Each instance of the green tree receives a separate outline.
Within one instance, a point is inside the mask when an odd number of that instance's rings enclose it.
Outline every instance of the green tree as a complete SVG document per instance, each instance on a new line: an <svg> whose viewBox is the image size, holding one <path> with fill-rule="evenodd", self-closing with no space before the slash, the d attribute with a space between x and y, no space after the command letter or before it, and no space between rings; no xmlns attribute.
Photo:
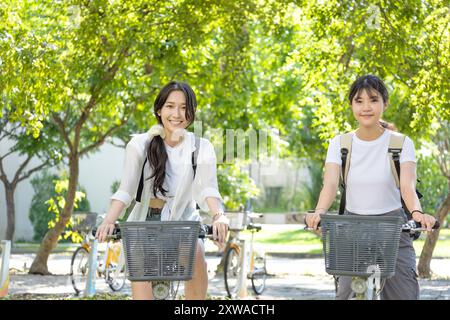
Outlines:
<svg viewBox="0 0 450 320"><path fill-rule="evenodd" d="M81 1L61 2L43 0L38 2L32 1L14 1L2 7L2 15L9 17L2 31L11 35L13 45L6 46L6 55L13 62L5 74L9 78L7 87L2 88L7 108L13 111L16 118L26 123L25 111L35 115L43 126L55 127L59 133L61 153L69 166L69 184L64 208L55 227L47 231L29 273L48 274L47 259L61 232L70 219L73 209L79 170L78 165L79 159L100 146L107 138L117 134L132 118L140 128L152 123L151 109L145 106L147 99L155 94L157 89L171 78L190 79L195 83L196 69L192 69L187 61L193 51L202 52L202 48L210 47L210 37L219 33L223 36L221 44L230 54L228 61L239 61L239 54L233 46L235 37L247 20L254 19L260 10L263 15L266 10L265 6L246 1L225 2L217 1L199 2L194 0L177 3L166 1L153 2L145 1L101 1L87 2ZM24 68L23 54L10 53L22 46L27 48L27 66L37 64L37 68ZM9 101L25 101L24 96L33 96L29 103L15 105ZM232 69L214 71L218 73L232 73ZM26 39L24 43L16 41L21 34ZM19 21L19 32L15 27ZM21 87L14 87L21 82Z"/></svg>
<svg viewBox="0 0 450 320"><path fill-rule="evenodd" d="M385 115L386 119L396 124L400 131L410 135L419 148L422 141L433 141L436 145L445 146L448 142L448 121L450 117L449 99L450 59L450 47L448 26L450 22L450 10L447 3L438 1L423 2L418 0L405 2L393 0L375 2L375 4L368 1L322 1L301 2L303 15L309 46L304 46L298 50L298 59L304 65L312 65L316 67L305 70L307 82L306 87L314 88L312 103L315 107L313 128L320 138L326 140L337 133L347 131L355 125L350 113L346 96L350 84L358 75L370 73L377 74L386 81L392 92L391 103ZM439 231L428 236L419 263L419 272L421 276L430 276L429 264ZM442 175L448 180L448 148L440 148L444 153L438 158ZM435 214L442 221L448 213L450 198L448 194Z"/></svg>
<svg viewBox="0 0 450 320"><path fill-rule="evenodd" d="M259 190L252 179L249 176L248 172L242 171L242 165L236 162L232 164L224 164L218 165L218 183L221 194L224 201L224 204L227 210L236 211L249 200L258 196Z"/></svg>
<svg viewBox="0 0 450 320"><path fill-rule="evenodd" d="M15 226L15 192L19 183L27 179L34 173L57 162L59 157L49 142L52 136L51 130L43 129L39 138L33 139L24 127L16 122L8 122L8 117L0 118L0 141L3 146L10 145L9 149L1 152L0 157L0 180L3 184L5 189L5 196L7 212L7 217L6 240L14 240ZM10 157L14 155L20 158L15 171L12 175L12 177L8 177L6 167ZM38 164L31 165L32 160L38 160Z"/></svg>
<svg viewBox="0 0 450 320"><path fill-rule="evenodd" d="M52 174L45 169L42 173L30 180L34 190L34 194L31 203L29 214L30 221L32 222L34 230L33 241L41 241L49 228L53 226L58 218L57 214L59 214L60 210L63 205L62 201L65 190L56 187L58 186L57 182L61 180L57 174ZM76 206L77 211L81 211L86 212L90 210L89 202L85 196L86 192L83 188L78 188L78 195L79 200ZM65 229L63 238L67 239L70 235L73 242L77 242L76 234L72 232L71 224L68 224ZM59 205L56 204L60 201Z"/></svg>

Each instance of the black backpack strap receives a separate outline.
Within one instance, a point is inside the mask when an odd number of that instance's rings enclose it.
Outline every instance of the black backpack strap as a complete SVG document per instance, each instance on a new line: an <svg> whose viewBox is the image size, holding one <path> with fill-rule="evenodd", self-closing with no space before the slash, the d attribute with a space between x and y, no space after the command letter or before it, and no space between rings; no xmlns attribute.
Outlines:
<svg viewBox="0 0 450 320"><path fill-rule="evenodd" d="M389 148L387 152L391 153L392 160L394 163L395 172L396 176L394 175L394 178L397 177L398 181L400 181L400 163L399 158L400 160L400 154L402 150L401 148ZM404 210L407 216L408 220L412 219L411 218L411 214L407 208L402 196L400 196L402 207Z"/></svg>
<svg viewBox="0 0 450 320"><path fill-rule="evenodd" d="M193 153L192 151L191 163L192 161L193 175L193 179L195 179L197 167L197 162L199 153L200 145L200 138L197 136L195 136L195 149ZM199 205L197 204L196 203L196 208L197 210L200 209Z"/></svg>
<svg viewBox="0 0 450 320"><path fill-rule="evenodd" d="M195 178L197 166L197 162L199 153L200 145L200 138L196 136L195 137L195 149L193 153L192 151L192 155L191 159L193 171L194 173L193 178Z"/></svg>
<svg viewBox="0 0 450 320"><path fill-rule="evenodd" d="M143 189L144 179L144 171L145 165L147 161L147 158L145 158L142 169L140 178L137 192L136 197L136 202L141 202L141 198Z"/></svg>
<svg viewBox="0 0 450 320"><path fill-rule="evenodd" d="M346 184L345 179L342 179L341 185L342 191L341 199L340 200L339 215L343 215L344 213L346 202ZM341 159L342 165L341 163L342 168L342 172L346 173L345 172L347 159L348 153L348 149L346 148L341 148Z"/></svg>
<svg viewBox="0 0 450 320"><path fill-rule="evenodd" d="M345 210L346 204L346 185L348 174L350 168L351 158L352 141L354 132L351 132L341 135L340 139L341 155L341 184L342 192L340 202L339 211L339 215L343 215Z"/></svg>

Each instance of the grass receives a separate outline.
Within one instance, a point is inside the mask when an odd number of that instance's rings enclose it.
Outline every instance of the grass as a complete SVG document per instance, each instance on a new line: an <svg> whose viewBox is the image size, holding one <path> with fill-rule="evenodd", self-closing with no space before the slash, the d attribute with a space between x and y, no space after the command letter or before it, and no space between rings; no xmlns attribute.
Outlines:
<svg viewBox="0 0 450 320"><path fill-rule="evenodd" d="M442 229L440 232L438 241L435 248L433 252L433 257L438 258L450 258L450 229L446 228L448 229ZM420 238L418 240L414 241L414 247L417 255L419 256L425 242L425 236L423 233Z"/></svg>

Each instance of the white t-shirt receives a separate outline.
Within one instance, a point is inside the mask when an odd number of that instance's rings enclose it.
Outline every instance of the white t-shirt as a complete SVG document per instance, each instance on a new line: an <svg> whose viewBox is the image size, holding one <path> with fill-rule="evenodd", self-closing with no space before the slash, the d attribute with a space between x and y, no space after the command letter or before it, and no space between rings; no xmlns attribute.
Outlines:
<svg viewBox="0 0 450 320"><path fill-rule="evenodd" d="M183 175L184 163L183 163L181 146L179 145L172 147L165 143L165 146L168 158L165 169L165 177L163 185L163 188L168 191L165 195L170 198L175 196L177 190L176 190Z"/></svg>
<svg viewBox="0 0 450 320"><path fill-rule="evenodd" d="M381 214L401 208L401 203L400 192L396 185L392 171L390 161L390 156L388 152L389 140L392 131L386 130L378 139L371 141L365 141L358 138L355 134L353 135L350 166L347 179L346 202L346 209L353 213L364 215L370 215ZM330 142L327 154L326 163L335 163L341 166L340 140L340 135L333 138ZM413 142L409 137L405 137L403 147L400 158L400 163L409 161L416 162Z"/></svg>

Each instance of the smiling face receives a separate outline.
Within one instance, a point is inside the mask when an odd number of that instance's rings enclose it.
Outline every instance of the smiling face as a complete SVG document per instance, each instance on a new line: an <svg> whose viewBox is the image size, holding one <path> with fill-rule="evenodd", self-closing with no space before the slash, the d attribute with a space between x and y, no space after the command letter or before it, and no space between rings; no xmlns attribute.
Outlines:
<svg viewBox="0 0 450 320"><path fill-rule="evenodd" d="M186 98L184 92L179 90L175 90L168 95L167 99L162 107L158 112L159 117L160 116L162 124L166 132L166 135L171 136L176 130L185 129L188 127L189 123L186 118Z"/></svg>
<svg viewBox="0 0 450 320"><path fill-rule="evenodd" d="M359 123L360 127L364 127L369 128L379 126L379 122L381 118L383 112L386 106L381 95L378 91L374 90L362 89L353 97L351 104L354 116Z"/></svg>

